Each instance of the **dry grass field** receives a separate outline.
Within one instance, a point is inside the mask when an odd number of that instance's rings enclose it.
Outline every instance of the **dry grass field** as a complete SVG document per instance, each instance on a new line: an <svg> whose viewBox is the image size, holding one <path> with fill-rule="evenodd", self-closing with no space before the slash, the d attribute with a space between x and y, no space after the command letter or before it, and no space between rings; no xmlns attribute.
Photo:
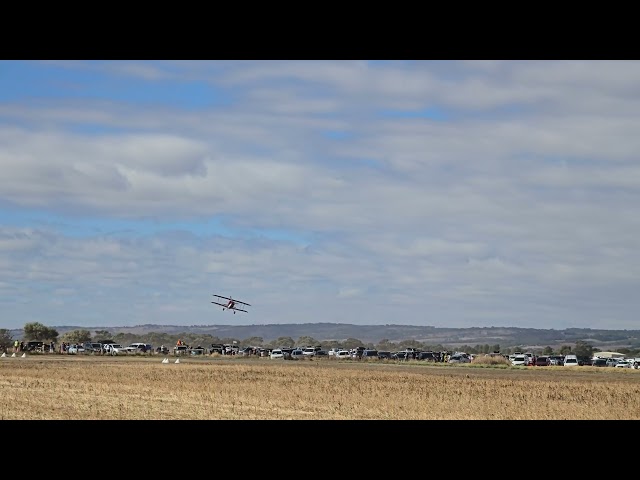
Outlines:
<svg viewBox="0 0 640 480"><path fill-rule="evenodd" d="M640 419L640 370L590 367L524 367L502 368L477 365L439 365L411 362L388 363L327 359L285 361L266 358L219 357L181 358L177 365L173 356L168 364L162 364L162 357L124 357L34 355L23 358L0 358L0 419L125 420L158 419L285 419L298 420L350 419L403 420L540 419L547 420Z"/></svg>

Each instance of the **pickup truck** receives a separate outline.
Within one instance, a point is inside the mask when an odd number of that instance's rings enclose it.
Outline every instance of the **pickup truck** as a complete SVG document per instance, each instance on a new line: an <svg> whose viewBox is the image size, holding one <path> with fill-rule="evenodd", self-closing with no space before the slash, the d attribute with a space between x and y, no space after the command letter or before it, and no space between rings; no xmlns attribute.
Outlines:
<svg viewBox="0 0 640 480"><path fill-rule="evenodd" d="M189 354L189 351L187 346L185 345L178 345L173 348L173 355L177 356L178 355L182 355Z"/></svg>
<svg viewBox="0 0 640 480"><path fill-rule="evenodd" d="M126 348L121 345L116 343L111 343L109 344L104 344L103 347L106 354L111 355L115 355L113 356L127 354Z"/></svg>
<svg viewBox="0 0 640 480"><path fill-rule="evenodd" d="M135 342L126 347L125 348L126 352L131 354L151 352L153 350L151 345L140 342Z"/></svg>

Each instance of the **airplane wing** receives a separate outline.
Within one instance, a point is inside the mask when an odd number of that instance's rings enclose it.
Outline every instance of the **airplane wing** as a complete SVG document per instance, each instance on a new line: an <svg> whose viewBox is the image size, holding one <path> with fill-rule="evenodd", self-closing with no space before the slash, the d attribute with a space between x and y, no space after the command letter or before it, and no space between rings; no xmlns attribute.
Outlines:
<svg viewBox="0 0 640 480"><path fill-rule="evenodd" d="M228 297L220 296L222 295L213 294L213 296L220 298L226 299L227 300L231 300L235 302L235 303L251 306L250 304Z"/></svg>
<svg viewBox="0 0 640 480"><path fill-rule="evenodd" d="M230 308L225 304L213 301L211 303L217 304L230 310L236 310L248 313L247 311L234 306ZM239 303L241 303L240 301Z"/></svg>

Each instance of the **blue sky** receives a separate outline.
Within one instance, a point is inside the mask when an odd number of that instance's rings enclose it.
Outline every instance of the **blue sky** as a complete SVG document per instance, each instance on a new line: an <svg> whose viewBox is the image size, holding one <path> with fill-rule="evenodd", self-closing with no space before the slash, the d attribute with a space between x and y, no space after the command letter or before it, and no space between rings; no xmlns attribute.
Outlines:
<svg viewBox="0 0 640 480"><path fill-rule="evenodd" d="M52 326L76 325L88 328L148 324L179 325L301 323L403 324L460 327L486 327L638 329L640 305L640 215L640 61L557 61L0 61L0 328L20 328L30 321ZM229 295L251 304L249 313L233 315L212 304L212 294Z"/></svg>

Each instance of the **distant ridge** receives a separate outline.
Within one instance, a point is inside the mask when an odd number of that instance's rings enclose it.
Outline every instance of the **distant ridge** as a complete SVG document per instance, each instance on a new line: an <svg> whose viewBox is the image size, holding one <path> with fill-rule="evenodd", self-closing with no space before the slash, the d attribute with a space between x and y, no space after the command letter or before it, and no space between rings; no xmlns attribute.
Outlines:
<svg viewBox="0 0 640 480"><path fill-rule="evenodd" d="M60 335L73 330L88 330L92 333L99 330L106 330L114 334L123 333L143 336L152 333L181 334L185 333L200 334L207 334L221 338L235 338L241 340L253 337L262 337L266 343L281 337L290 337L295 340L301 337L311 337L319 341L358 339L365 343L377 343L384 339L394 342L406 340L414 340L434 345L498 345L505 347L520 345L527 346L552 346L571 345L578 341L584 341L600 349L614 347L640 348L640 330L601 330L586 328L572 328L561 330L512 327L486 327L456 328L392 324L380 325L362 325L331 323L306 323L302 324L214 325L160 325L148 324L132 326L107 327L67 326L52 326ZM14 338L22 338L22 329L9 330Z"/></svg>

